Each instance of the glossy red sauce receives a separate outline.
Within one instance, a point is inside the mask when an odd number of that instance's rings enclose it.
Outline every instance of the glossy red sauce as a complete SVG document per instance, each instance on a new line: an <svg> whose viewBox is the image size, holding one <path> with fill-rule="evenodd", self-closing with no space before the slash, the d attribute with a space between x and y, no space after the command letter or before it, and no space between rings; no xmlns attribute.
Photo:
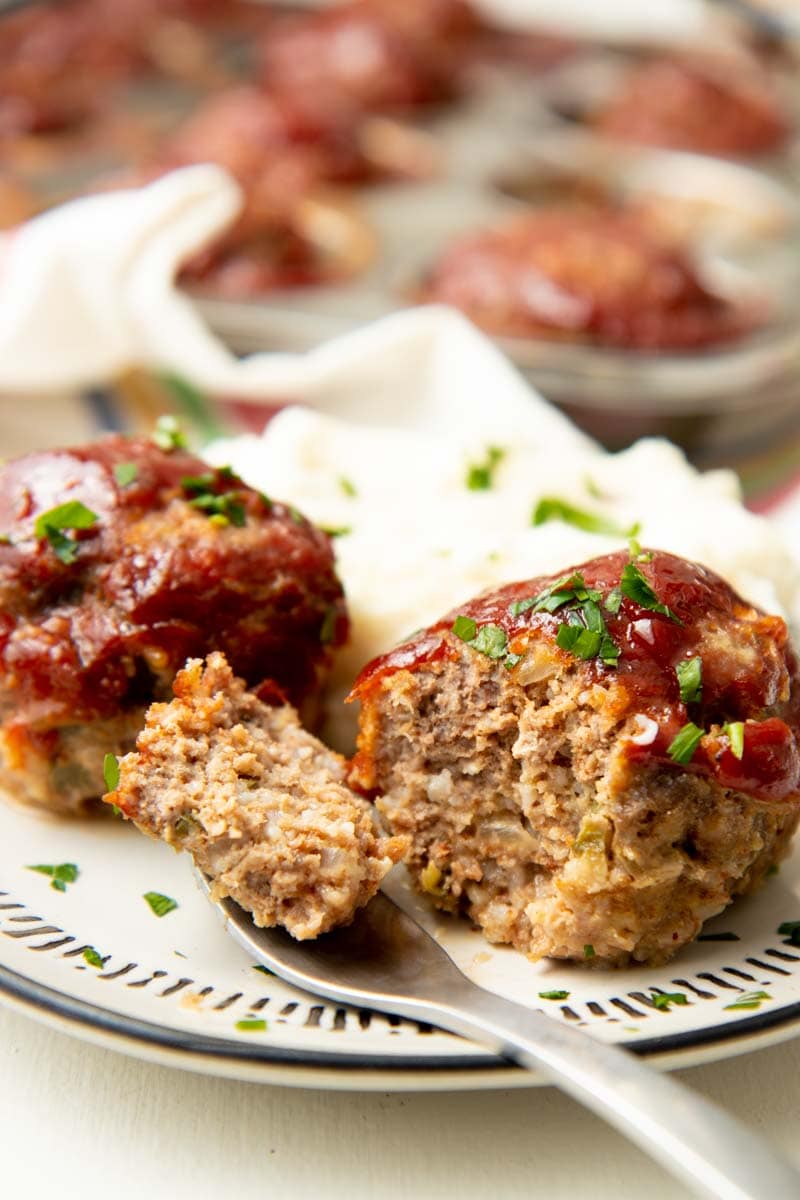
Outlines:
<svg viewBox="0 0 800 1200"><path fill-rule="evenodd" d="M578 340L639 351L685 351L726 343L742 337L763 319L756 306L732 301L707 289L689 250L664 240L634 213L601 206L534 210L495 226L456 239L435 262L421 288L421 299L455 305L481 327L499 336Z"/></svg>
<svg viewBox="0 0 800 1200"><path fill-rule="evenodd" d="M0 533L10 540L0 544L0 707L10 719L34 726L72 716L79 721L112 714L123 704L147 703L153 696L154 677L164 686L188 657L223 649L234 670L254 686L273 678L297 703L318 685L317 670L347 633L346 611L328 537L296 513L181 450L163 453L149 439L112 437L84 447L35 454L10 463L0 472ZM63 563L46 538L35 537L36 517L70 500L81 500L98 518L90 528L67 532L78 548L74 563ZM208 490L217 495L232 491L245 512L245 525L220 527L192 506L182 480L212 473ZM135 463L135 481L121 486L114 477L114 465Z"/></svg>
<svg viewBox="0 0 800 1200"><path fill-rule="evenodd" d="M616 615L602 609L608 631L621 652L617 667L606 666L597 658L583 664L589 678L620 684L621 715L640 713L657 721L659 733L650 745L629 744L631 759L672 761L667 750L678 731L689 721L707 730L727 722L746 721L742 760L735 758L725 737L707 734L687 768L715 776L721 784L771 802L798 792L800 777L797 732L800 721L800 676L784 620L763 614L745 603L724 580L705 568L664 552L654 552L652 561L636 563L660 602L673 611L680 623L624 598ZM598 558L554 576L510 584L469 601L431 627L368 665L358 678L351 697L368 702L397 671L416 671L441 658L458 659L466 647L451 631L457 615L472 618L478 627L492 623L505 631L510 652L523 653L528 642L543 637L554 640L565 618L563 611L513 614L510 607L579 571L587 587L600 591L604 598L617 586L629 558L626 551ZM687 705L681 699L675 664L698 656L702 658L702 698Z"/></svg>

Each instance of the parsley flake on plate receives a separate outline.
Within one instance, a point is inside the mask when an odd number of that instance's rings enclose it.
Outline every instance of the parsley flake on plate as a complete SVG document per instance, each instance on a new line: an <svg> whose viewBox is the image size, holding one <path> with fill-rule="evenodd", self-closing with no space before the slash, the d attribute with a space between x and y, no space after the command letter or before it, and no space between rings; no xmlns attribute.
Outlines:
<svg viewBox="0 0 800 1200"><path fill-rule="evenodd" d="M263 1032L267 1030L268 1026L266 1020L262 1018L249 1018L238 1020L235 1024L235 1028L240 1031L245 1032Z"/></svg>
<svg viewBox="0 0 800 1200"><path fill-rule="evenodd" d="M354 483L348 477L340 476L338 480L339 487L343 494L350 498L354 498L358 495L358 491Z"/></svg>
<svg viewBox="0 0 800 1200"><path fill-rule="evenodd" d="M155 892L148 892L143 894L143 898L156 916L160 918L164 916L178 908L177 901L163 894Z"/></svg>
<svg viewBox="0 0 800 1200"><path fill-rule="evenodd" d="M653 992L649 998L654 1007L660 1011L670 1011L671 1005L686 1006L689 1002L687 996L683 993L678 992L672 993L651 991Z"/></svg>
<svg viewBox="0 0 800 1200"><path fill-rule="evenodd" d="M788 921L781 924L777 929L778 934L786 938L788 944L800 947L800 921Z"/></svg>
<svg viewBox="0 0 800 1200"><path fill-rule="evenodd" d="M105 962L98 951L93 946L88 946L83 948L82 955L83 958L89 965L101 970Z"/></svg>
<svg viewBox="0 0 800 1200"><path fill-rule="evenodd" d="M757 991L745 992L733 1002L724 1006L724 1011L737 1010L749 1010L758 1009L764 1000L771 1000L772 998L766 991L758 990Z"/></svg>
<svg viewBox="0 0 800 1200"><path fill-rule="evenodd" d="M60 892L66 892L68 884L74 883L77 879L79 874L79 869L75 863L62 863L54 865L42 864L28 866L28 869L47 876L51 879L51 888Z"/></svg>
<svg viewBox="0 0 800 1200"><path fill-rule="evenodd" d="M629 528L624 528L610 518L581 509L556 497L547 496L540 499L532 512L531 521L532 526L539 526L552 521L559 521L589 533L614 537L629 538L635 535L639 528L638 522Z"/></svg>

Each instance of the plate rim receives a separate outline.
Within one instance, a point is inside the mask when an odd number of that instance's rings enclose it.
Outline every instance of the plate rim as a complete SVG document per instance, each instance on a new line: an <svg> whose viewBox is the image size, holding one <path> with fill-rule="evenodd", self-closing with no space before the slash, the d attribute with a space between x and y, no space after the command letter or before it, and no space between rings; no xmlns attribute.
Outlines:
<svg viewBox="0 0 800 1200"><path fill-rule="evenodd" d="M313 1086L333 1089L390 1090L436 1090L540 1086L549 1082L541 1076L516 1066L495 1055L404 1055L400 1057L373 1053L331 1052L236 1041L182 1030L115 1011L41 983L0 963L0 1002L51 1027L138 1058L208 1074L288 1086ZM786 1040L800 1032L800 1000L735 1021L616 1045L634 1052L656 1068L671 1070L715 1061ZM727 1043L729 1052L709 1056L708 1051L718 1048Z"/></svg>

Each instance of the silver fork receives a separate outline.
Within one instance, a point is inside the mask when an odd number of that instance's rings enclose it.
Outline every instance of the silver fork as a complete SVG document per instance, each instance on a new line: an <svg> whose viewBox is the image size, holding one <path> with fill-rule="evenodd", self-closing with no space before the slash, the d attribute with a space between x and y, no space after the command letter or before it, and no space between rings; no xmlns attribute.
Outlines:
<svg viewBox="0 0 800 1200"><path fill-rule="evenodd" d="M671 1078L652 1070L628 1051L601 1042L538 1011L531 1010L473 984L416 919L414 900L389 877L388 885L398 903L381 892L359 912L351 925L309 942L297 942L282 930L257 928L250 915L230 899L214 902L231 934L258 962L299 989L336 1001L427 1022L480 1043L526 1068L540 1071L552 1082L624 1134L697 1195L723 1200L799 1200L800 1174L734 1118ZM208 880L196 869L197 882L210 899Z"/></svg>

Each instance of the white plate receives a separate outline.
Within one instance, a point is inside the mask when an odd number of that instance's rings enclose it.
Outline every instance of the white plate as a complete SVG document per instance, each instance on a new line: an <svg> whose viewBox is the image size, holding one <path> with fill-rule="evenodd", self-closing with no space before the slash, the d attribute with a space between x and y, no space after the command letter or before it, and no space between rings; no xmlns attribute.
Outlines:
<svg viewBox="0 0 800 1200"><path fill-rule="evenodd" d="M0 810L0 999L62 1029L136 1055L217 1075L313 1087L401 1089L474 1088L532 1084L541 1081L465 1041L415 1023L341 1008L315 999L261 973L229 937L193 883L188 861L115 819L59 824L4 805ZM589 1030L601 1039L625 1043L669 1069L721 1058L800 1033L800 952L776 933L781 922L800 919L800 854L754 898L738 904L709 925L707 933L735 933L739 940L697 942L668 967L609 971L529 961L510 949L489 946L466 922L431 916L437 935L474 981ZM29 865L75 862L80 875L63 893L52 889L48 876L28 870ZM158 919L142 898L147 891L174 897L179 907ZM649 998L655 990L683 993L689 1002L660 1011ZM728 1008L751 990L769 995L754 1008ZM539 1000L539 991L568 990L565 1001ZM83 949L93 947L104 960L99 969L85 960ZM239 1029L237 1021L265 1020L266 1029Z"/></svg>

